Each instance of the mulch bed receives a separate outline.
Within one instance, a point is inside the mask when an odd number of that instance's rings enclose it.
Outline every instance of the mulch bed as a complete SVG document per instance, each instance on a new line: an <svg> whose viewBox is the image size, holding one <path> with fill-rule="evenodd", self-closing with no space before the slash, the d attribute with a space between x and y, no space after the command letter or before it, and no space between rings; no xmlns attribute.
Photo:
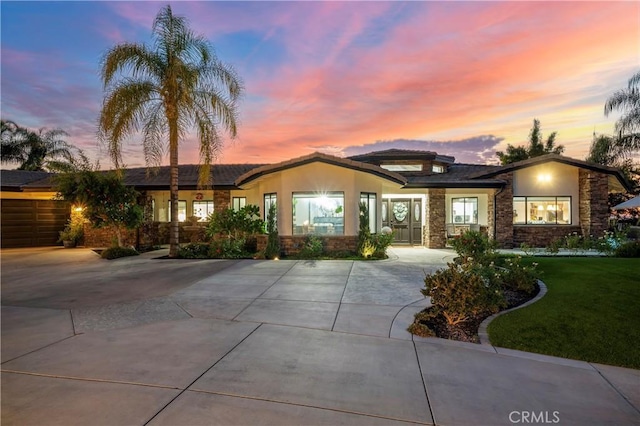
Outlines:
<svg viewBox="0 0 640 426"><path fill-rule="evenodd" d="M493 314L487 312L476 316L453 326L447 324L446 319L441 315L420 322L420 324L425 325L434 332L436 337L479 344L478 329L483 320ZM520 305L534 298L540 290L536 283L536 290L531 294L510 290L505 290L504 293L507 305L503 310L507 310ZM429 311L429 307L424 311Z"/></svg>

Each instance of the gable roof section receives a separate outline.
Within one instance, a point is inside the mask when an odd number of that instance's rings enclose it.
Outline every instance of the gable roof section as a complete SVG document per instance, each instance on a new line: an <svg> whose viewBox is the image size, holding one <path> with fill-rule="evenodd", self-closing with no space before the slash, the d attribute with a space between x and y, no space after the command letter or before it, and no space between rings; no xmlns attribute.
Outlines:
<svg viewBox="0 0 640 426"><path fill-rule="evenodd" d="M452 164L455 160L453 156L440 155L432 151L415 150L395 149L386 149L388 150L376 151L347 157L355 161L368 162L377 162L387 160L434 160Z"/></svg>
<svg viewBox="0 0 640 426"><path fill-rule="evenodd" d="M473 175L472 179L492 178L500 174L518 170L534 166L548 162L555 162L602 173L616 177L619 181L626 191L632 192L632 186L627 180L619 169L592 163L563 156L556 154L548 154L531 158L499 167L487 172L481 172Z"/></svg>
<svg viewBox="0 0 640 426"><path fill-rule="evenodd" d="M405 185L408 179L397 173L386 170L374 165L344 158L337 157L326 154L316 152L305 156L296 158L279 163L261 166L247 172L235 180L235 185L240 187L261 177L272 173L297 167L316 162L318 162L354 170L375 175L398 184Z"/></svg>

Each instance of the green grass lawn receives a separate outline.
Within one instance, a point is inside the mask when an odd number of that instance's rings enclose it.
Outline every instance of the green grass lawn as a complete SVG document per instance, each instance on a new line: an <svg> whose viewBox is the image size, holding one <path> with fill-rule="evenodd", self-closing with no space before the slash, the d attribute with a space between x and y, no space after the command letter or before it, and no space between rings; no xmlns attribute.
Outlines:
<svg viewBox="0 0 640 426"><path fill-rule="evenodd" d="M640 259L567 257L561 258L525 258L522 263L539 262L539 268L543 273L542 279L548 287L548 293L539 301L530 306L499 317L490 324L488 331L491 343L497 346L556 356L640 369Z"/></svg>

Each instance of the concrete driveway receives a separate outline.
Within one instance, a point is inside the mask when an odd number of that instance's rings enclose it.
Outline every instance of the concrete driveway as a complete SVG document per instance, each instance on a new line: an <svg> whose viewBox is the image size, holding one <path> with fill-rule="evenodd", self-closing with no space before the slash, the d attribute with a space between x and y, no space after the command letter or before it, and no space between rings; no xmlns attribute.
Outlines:
<svg viewBox="0 0 640 426"><path fill-rule="evenodd" d="M413 314L427 304L419 292L424 274L443 266L453 253L422 249L394 249L392 260L376 262L328 261L279 261L157 260L158 253L105 262L87 249L66 250L56 249L2 250L2 424L95 424L118 425L143 424L384 424L495 425L559 420L560 424L640 424L640 371L617 368L496 348L434 339L413 339L405 330Z"/></svg>

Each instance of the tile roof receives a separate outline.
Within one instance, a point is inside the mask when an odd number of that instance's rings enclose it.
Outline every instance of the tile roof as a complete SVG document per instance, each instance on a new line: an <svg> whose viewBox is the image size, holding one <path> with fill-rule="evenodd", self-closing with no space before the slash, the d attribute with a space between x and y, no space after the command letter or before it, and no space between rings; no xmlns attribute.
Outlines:
<svg viewBox="0 0 640 426"><path fill-rule="evenodd" d="M241 186L250 182L262 176L279 171L311 163L316 162L320 162L348 168L372 174L395 182L399 184L406 184L407 179L398 173L386 170L378 166L345 158L337 157L331 155L315 152L314 153L304 156L285 161L280 163L265 165L249 171L237 178L235 182L236 186Z"/></svg>
<svg viewBox="0 0 640 426"><path fill-rule="evenodd" d="M28 184L49 179L53 174L48 172L40 171L7 170L0 170L0 183L2 190L9 191L19 191Z"/></svg>
<svg viewBox="0 0 640 426"><path fill-rule="evenodd" d="M480 173L487 173L499 166L468 164L455 163L447 166L447 173L436 173L425 175L415 174L407 177L408 182L406 187L422 187L426 188L449 187L449 188L458 187L493 188L503 186L504 182L496 179L480 179L473 177Z"/></svg>
<svg viewBox="0 0 640 426"><path fill-rule="evenodd" d="M170 173L169 166L163 166L156 169L148 169L144 167L125 170L124 180L125 184L134 186L138 188L153 189L154 187L167 189L170 182ZM211 168L211 172L212 182L214 186L219 187L233 186L237 177L249 171L262 166L261 164L214 164ZM179 165L178 171L179 181L179 188L184 189L197 188L198 181L199 165Z"/></svg>

